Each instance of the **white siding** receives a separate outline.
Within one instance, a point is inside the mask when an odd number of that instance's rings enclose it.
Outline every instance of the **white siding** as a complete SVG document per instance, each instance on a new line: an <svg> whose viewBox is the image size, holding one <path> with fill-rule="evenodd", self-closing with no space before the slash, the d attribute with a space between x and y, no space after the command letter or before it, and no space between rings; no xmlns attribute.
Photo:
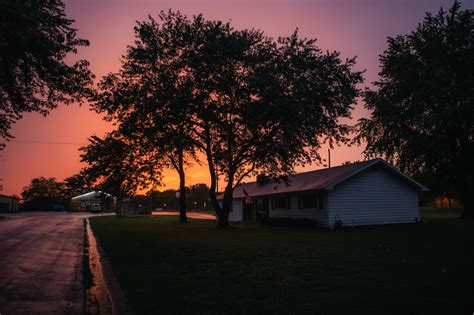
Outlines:
<svg viewBox="0 0 474 315"><path fill-rule="evenodd" d="M327 225L327 207L324 209L298 209L298 197L297 193L290 193L290 209L286 210L271 210L270 208L269 216L275 218L291 218L310 219L314 219L318 221L318 223L324 226ZM324 203L326 206L327 202L327 197Z"/></svg>
<svg viewBox="0 0 474 315"><path fill-rule="evenodd" d="M385 170L377 168L369 168L344 182L334 187L334 190L328 192L328 205L330 225L333 225L336 217L343 221L344 225L364 225L379 224L402 223L414 222L419 219L419 212L418 195L417 190L394 175Z"/></svg>
<svg viewBox="0 0 474 315"><path fill-rule="evenodd" d="M18 199L9 197L7 196L0 195L0 213L3 212L18 212L18 208L19 204L18 203Z"/></svg>
<svg viewBox="0 0 474 315"><path fill-rule="evenodd" d="M229 214L229 221L232 222L241 222L243 219L243 208L242 210L243 203L243 199L241 198L236 198L238 199L233 199L232 204L232 210Z"/></svg>

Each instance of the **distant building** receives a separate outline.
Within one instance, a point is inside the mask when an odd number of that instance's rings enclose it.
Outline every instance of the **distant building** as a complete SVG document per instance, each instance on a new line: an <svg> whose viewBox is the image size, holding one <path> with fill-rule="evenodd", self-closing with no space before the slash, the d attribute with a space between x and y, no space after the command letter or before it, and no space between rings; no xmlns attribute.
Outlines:
<svg viewBox="0 0 474 315"><path fill-rule="evenodd" d="M9 213L18 212L19 210L19 199L15 197L12 196L0 195L0 213Z"/></svg>
<svg viewBox="0 0 474 315"><path fill-rule="evenodd" d="M115 199L109 194L99 191L92 191L87 193L71 198L70 207L70 211L77 212L87 212L91 210L91 206L97 204L101 205L103 211L115 211Z"/></svg>
<svg viewBox="0 0 474 315"><path fill-rule="evenodd" d="M418 192L429 190L424 186L381 159L360 162L298 174L290 177L288 183L274 183L261 177L255 182L243 184L235 188L233 195L232 210L229 216L229 220L234 222L259 220L273 218L288 218L316 220L320 225L330 227L340 224L348 226L416 222L420 220Z"/></svg>

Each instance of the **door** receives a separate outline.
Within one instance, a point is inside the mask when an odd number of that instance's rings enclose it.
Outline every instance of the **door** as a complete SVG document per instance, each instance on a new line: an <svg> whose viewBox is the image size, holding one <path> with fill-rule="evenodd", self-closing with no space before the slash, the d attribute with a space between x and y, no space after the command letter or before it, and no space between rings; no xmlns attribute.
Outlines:
<svg viewBox="0 0 474 315"><path fill-rule="evenodd" d="M245 201L247 200L244 197L242 200L243 218L243 222L255 222L255 215L254 206L253 202L250 203Z"/></svg>
<svg viewBox="0 0 474 315"><path fill-rule="evenodd" d="M256 221L260 222L265 221L269 218L269 197L261 197L256 199L256 206L255 204L256 212Z"/></svg>

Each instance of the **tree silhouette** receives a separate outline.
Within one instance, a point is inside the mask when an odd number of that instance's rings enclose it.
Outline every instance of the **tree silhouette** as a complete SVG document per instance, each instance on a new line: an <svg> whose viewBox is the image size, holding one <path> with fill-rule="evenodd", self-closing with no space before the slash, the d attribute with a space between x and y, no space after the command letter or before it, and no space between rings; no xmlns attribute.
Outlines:
<svg viewBox="0 0 474 315"><path fill-rule="evenodd" d="M119 72L110 74L104 77L99 84L100 90L96 96L93 106L98 112L107 113L106 119L115 121L118 126L117 132L123 137L140 144L142 150L147 150L151 164L153 160L162 167L174 169L179 175L180 194L179 198L180 222L186 222L186 197L185 168L195 156L195 150L188 129L192 107L194 86L186 72L186 56L192 48L190 44L192 35L189 28L189 24L181 15L170 12L166 14L162 12L159 17L162 22L161 26L150 17L146 22L138 22L135 28L136 44L129 46L122 62L122 66Z"/></svg>
<svg viewBox="0 0 474 315"><path fill-rule="evenodd" d="M180 151L192 157L205 157L211 178L209 192L211 203L217 214L219 228L229 228L228 217L231 205L233 190L245 177L262 171L275 178L293 172L295 166L322 160L317 151L322 141L345 141L349 127L338 122L340 117L350 117L350 110L358 91L355 85L362 80L361 73L352 71L355 60L341 61L337 52L323 53L315 44L315 40L300 39L296 31L292 36L274 41L257 30L236 30L228 23L205 20L201 14L190 19L181 14L170 11L159 15L160 23L151 17L135 26L136 41L134 46L129 46L120 71L103 78L94 105L96 110L107 114L106 118L117 122L120 134L163 156L172 153L173 158L167 160L179 171L182 167L175 162L186 158ZM217 180L220 173L226 180L222 204L218 203ZM184 177L180 177L181 186L184 192Z"/></svg>
<svg viewBox="0 0 474 315"><path fill-rule="evenodd" d="M128 198L134 195L138 189L145 189L153 185L159 184L161 177L161 166L156 164L152 157L139 145L126 139L122 138L119 134L112 132L102 138L95 136L89 138L90 144L80 149L83 153L81 155L82 161L88 163L88 166L81 170L81 176L85 177L87 182L93 183L96 188L104 191L116 197L117 199L117 212L122 215L122 202L124 198Z"/></svg>
<svg viewBox="0 0 474 315"><path fill-rule="evenodd" d="M256 30L234 30L230 24L217 21L200 22L195 19L194 24L200 25L202 36L196 45L191 67L196 86L197 103L192 130L196 146L206 155L211 179L210 198L217 215L219 228L229 228L228 217L232 202L234 189L246 176L264 173L276 180L294 172L294 166L323 161L318 151L323 141L334 142L345 141L349 127L339 122L340 117L350 117L351 105L358 94L356 84L362 81L361 72L352 71L355 59L341 61L337 52L322 52L315 44L316 40L300 39L296 31L289 37L281 38L276 42ZM226 181L221 204L217 200L216 187L218 174L223 174Z"/></svg>
<svg viewBox="0 0 474 315"><path fill-rule="evenodd" d="M83 96L88 94L92 81L92 75L88 68L88 61L81 60L70 66L65 61L66 56L71 53L76 53L78 47L89 45L88 41L76 37L76 29L71 27L73 20L66 18L62 1L58 0L24 0L20 1L12 0L2 0L0 6L0 138L7 139L11 138L9 130L14 122L22 117L23 112L38 112L45 116L60 103L68 104L81 101ZM4 148L4 144L0 144L0 149Z"/></svg>
<svg viewBox="0 0 474 315"><path fill-rule="evenodd" d="M455 1L449 11L441 10L435 15L427 14L424 20L412 33L388 39L388 47L380 57L381 67L380 80L374 83L376 89L365 92L366 108L372 111L370 119L361 119L358 126L359 130L357 141L366 140L365 156L376 156L381 154L402 169L412 175L423 174L432 174L437 177L439 182L444 182L445 189L452 189L457 192L464 205L463 217L474 217L474 44L474 10L462 10L459 2Z"/></svg>
<svg viewBox="0 0 474 315"><path fill-rule="evenodd" d="M28 186L24 187L21 194L22 198L22 209L28 211L52 211L55 204L67 202L64 195L65 187L63 182L59 182L54 178L37 177L31 180L31 182Z"/></svg>

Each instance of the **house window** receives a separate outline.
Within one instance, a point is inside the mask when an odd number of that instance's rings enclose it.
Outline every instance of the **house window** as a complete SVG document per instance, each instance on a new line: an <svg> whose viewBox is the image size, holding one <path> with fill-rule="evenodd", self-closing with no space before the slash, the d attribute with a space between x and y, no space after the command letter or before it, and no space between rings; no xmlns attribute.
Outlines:
<svg viewBox="0 0 474 315"><path fill-rule="evenodd" d="M289 209L289 196L287 195L276 195L272 197L273 205L273 209L278 210L284 210Z"/></svg>
<svg viewBox="0 0 474 315"><path fill-rule="evenodd" d="M317 208L317 194L314 192L304 192L300 194L301 201L301 205L302 209L313 209Z"/></svg>
<svg viewBox="0 0 474 315"><path fill-rule="evenodd" d="M324 196L323 192L319 191L307 191L305 192L300 192L298 196L299 205L299 209L324 209Z"/></svg>

